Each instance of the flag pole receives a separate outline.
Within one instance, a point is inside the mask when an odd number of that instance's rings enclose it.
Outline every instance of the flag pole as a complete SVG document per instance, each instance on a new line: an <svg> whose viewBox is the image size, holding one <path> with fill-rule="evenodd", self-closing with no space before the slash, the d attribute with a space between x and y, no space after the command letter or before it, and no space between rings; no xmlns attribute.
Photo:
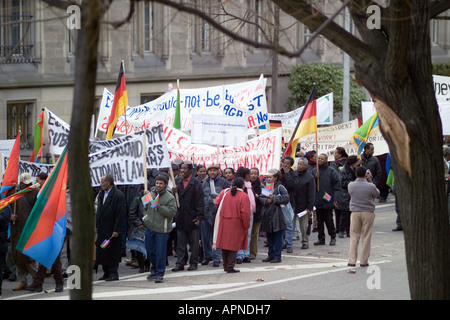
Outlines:
<svg viewBox="0 0 450 320"><path fill-rule="evenodd" d="M127 129L127 120L126 116L127 108L129 106L125 106L124 120L125 130L125 135L127 135L128 134ZM122 60L122 66L124 75L125 77L125 69L124 60Z"/></svg>
<svg viewBox="0 0 450 320"><path fill-rule="evenodd" d="M143 158L144 176L144 190L145 192L148 191L147 171L147 162L146 157L147 153L146 146L146 138L145 131L142 135L143 139Z"/></svg>

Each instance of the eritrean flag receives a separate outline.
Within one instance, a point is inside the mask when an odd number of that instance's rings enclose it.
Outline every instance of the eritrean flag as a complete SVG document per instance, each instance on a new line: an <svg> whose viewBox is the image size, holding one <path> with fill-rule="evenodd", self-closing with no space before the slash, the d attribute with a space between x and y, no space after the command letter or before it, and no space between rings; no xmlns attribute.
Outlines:
<svg viewBox="0 0 450 320"><path fill-rule="evenodd" d="M39 163L42 156L43 148L43 128L44 110L38 118L37 122L35 126L34 137L34 148L32 153L28 161L31 162Z"/></svg>
<svg viewBox="0 0 450 320"><path fill-rule="evenodd" d="M180 94L179 83L177 80L177 98L175 114L173 123L173 127L177 129L181 129L181 115L180 98Z"/></svg>
<svg viewBox="0 0 450 320"><path fill-rule="evenodd" d="M150 192L148 193L141 198L142 201L144 206L151 202L153 199L150 193Z"/></svg>
<svg viewBox="0 0 450 320"><path fill-rule="evenodd" d="M11 204L19 199L26 193L36 188L36 186L30 186L15 193L1 200L0 201L0 212L7 206Z"/></svg>
<svg viewBox="0 0 450 320"><path fill-rule="evenodd" d="M331 198L332 198L329 194L325 192L324 197L323 195L323 199L327 201L328 202L330 202Z"/></svg>
<svg viewBox="0 0 450 320"><path fill-rule="evenodd" d="M126 86L124 68L124 63L122 60L120 67L120 69L116 87L115 93L110 115L107 122L107 134L106 139L111 139L114 133L115 129L117 123L119 118L124 114L125 114L128 103L127 93Z"/></svg>
<svg viewBox="0 0 450 320"><path fill-rule="evenodd" d="M363 151L363 149L366 143L368 138L375 128L379 127L379 122L378 113L374 113L368 120L364 122L362 126L358 128L354 134L351 138L351 139L357 150L357 155L359 156Z"/></svg>
<svg viewBox="0 0 450 320"><path fill-rule="evenodd" d="M295 157L298 141L298 139L312 132L317 132L317 118L316 95L316 87L314 83L312 91L304 108L300 116L297 124L290 141L284 152L283 156L290 156L295 159Z"/></svg>
<svg viewBox="0 0 450 320"><path fill-rule="evenodd" d="M66 200L67 178L68 169L67 164L67 147L66 147L57 162L41 191L25 225L17 245L15 249L26 255L38 262L50 270L60 252L63 244L66 233Z"/></svg>
<svg viewBox="0 0 450 320"><path fill-rule="evenodd" d="M158 204L159 198L159 194L158 194L155 199L154 199L150 201L152 209L153 208L155 208Z"/></svg>
<svg viewBox="0 0 450 320"><path fill-rule="evenodd" d="M20 159L20 140L21 132L19 131L12 149L10 155L5 171L2 182L1 187L1 199L4 199L8 193L9 190L16 187L18 184L19 161Z"/></svg>

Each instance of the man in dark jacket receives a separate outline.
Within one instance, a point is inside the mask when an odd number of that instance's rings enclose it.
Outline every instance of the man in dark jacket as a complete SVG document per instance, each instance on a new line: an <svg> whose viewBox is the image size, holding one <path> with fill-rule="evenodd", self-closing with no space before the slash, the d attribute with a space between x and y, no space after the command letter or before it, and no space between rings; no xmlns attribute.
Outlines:
<svg viewBox="0 0 450 320"><path fill-rule="evenodd" d="M325 239L324 224L327 226L328 233L331 238L330 245L335 245L336 241L336 232L333 220L333 208L339 198L340 198L341 188L340 178L336 170L332 168L327 164L328 158L326 154L322 154L318 156L319 171L315 167L311 173L315 176L317 186L315 196L315 202L318 224L318 241L313 244L316 245L325 245Z"/></svg>
<svg viewBox="0 0 450 320"><path fill-rule="evenodd" d="M8 204L4 209L0 211L0 272L1 270L0 279L0 297L1 299L2 291L3 271L6 265L6 256L8 248L8 227L12 212L11 208Z"/></svg>
<svg viewBox="0 0 450 320"><path fill-rule="evenodd" d="M302 236L302 249L309 249L308 233L307 231L308 227L309 219L311 219L314 205L316 186L314 178L307 170L308 164L308 160L305 158L300 158L298 162L298 173L296 181L294 188L295 204L294 208L294 221L299 219L300 229ZM298 218L297 214L303 212L306 211L306 214Z"/></svg>
<svg viewBox="0 0 450 320"><path fill-rule="evenodd" d="M176 181L176 185L173 189L174 194L178 193L179 197L180 205L175 219L177 231L177 258L176 267L172 269L173 272L184 270L184 264L187 253L187 245L189 244L191 251L189 271L197 269L199 254L199 226L204 217L204 195L201 182L192 175L193 166L192 163L184 161L180 168L181 177Z"/></svg>
<svg viewBox="0 0 450 320"><path fill-rule="evenodd" d="M121 240L119 236L123 229L123 225L126 214L126 203L124 194L114 186L114 178L108 174L101 178L101 185L102 189L99 193L98 198L96 218L97 237L96 248L96 264L103 266L104 275L98 280L112 281L119 280L118 268L121 258Z"/></svg>
<svg viewBox="0 0 450 320"><path fill-rule="evenodd" d="M206 265L215 258L214 262L218 263L220 259L220 249L215 249L218 251L213 253L212 245L213 235L213 228L217 209L215 206L214 201L223 189L229 188L229 184L227 180L219 175L219 165L210 165L207 170L207 178L202 184L204 195L204 214L205 216L201 223L200 229L202 246L204 255L204 259L201 264Z"/></svg>
<svg viewBox="0 0 450 320"><path fill-rule="evenodd" d="M382 173L381 166L379 160L374 155L373 157L374 151L374 147L372 143L368 143L364 146L364 150L361 156L361 165L370 170L372 177L372 182L376 185L379 181L381 179Z"/></svg>

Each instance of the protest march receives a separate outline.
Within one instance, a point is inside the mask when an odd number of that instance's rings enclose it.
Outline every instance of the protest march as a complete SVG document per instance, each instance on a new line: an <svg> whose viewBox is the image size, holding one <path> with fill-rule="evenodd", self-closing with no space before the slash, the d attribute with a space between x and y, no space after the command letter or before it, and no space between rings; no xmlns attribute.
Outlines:
<svg viewBox="0 0 450 320"><path fill-rule="evenodd" d="M236 172L240 167L257 169L261 177L272 175L281 168L283 158L290 156L294 159L301 157L308 151L315 151L316 155L325 154L330 163L335 161L335 150L341 146L347 154L360 156L365 145L369 142L373 144L376 156L390 153L389 149L380 131L380 123L372 102L361 101L363 118L337 124L333 124L333 92L321 97L316 97L315 84L308 100L304 106L285 113L273 114L268 112L266 97L266 80L263 75L252 81L220 86L201 88L182 88L178 81L176 89L171 90L152 101L136 106L128 106L124 74L121 68L116 93L104 89L96 124L92 130L89 145L89 168L92 188L98 191L104 188L106 175L118 187L145 185L147 192L148 174L153 170L170 169L169 179L158 177L164 182L180 188L180 179L189 180L185 177L174 180L172 169L174 164L190 163L194 169L200 167L217 169L222 173L229 168ZM26 173L34 181L41 172L49 176L40 192L17 246L18 250L50 269L58 256L64 242L66 221L67 157L70 125L48 108L44 108L36 125L33 153L27 161L21 158L17 141L20 137L20 132L15 140L0 140L2 190L0 204L0 210L20 199L29 189L22 190L11 195L10 191L18 187L20 178ZM436 77L436 90L443 126L443 134L450 134L450 106L445 90L440 90L439 81L445 81L440 77ZM149 212L166 201L157 185L150 185L151 195L143 206ZM146 233L136 228L130 241L134 251L147 255L144 244ZM115 238L106 237L97 249L100 253L115 249ZM323 199L330 202L331 196L325 192ZM177 206L174 210L180 210L180 200L177 193ZM173 223L165 221L164 230ZM96 210L103 210L103 201ZM126 199L129 206L133 199ZM44 157L46 151L51 157Z"/></svg>

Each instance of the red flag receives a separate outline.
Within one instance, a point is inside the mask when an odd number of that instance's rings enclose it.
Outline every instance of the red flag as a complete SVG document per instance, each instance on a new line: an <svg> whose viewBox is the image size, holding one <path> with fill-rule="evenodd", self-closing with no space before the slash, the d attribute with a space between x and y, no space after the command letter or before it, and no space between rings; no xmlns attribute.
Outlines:
<svg viewBox="0 0 450 320"><path fill-rule="evenodd" d="M4 175L3 180L1 186L1 199L5 198L9 190L16 187L18 184L18 173L19 169L20 151L20 140L21 132L19 131L12 149Z"/></svg>

